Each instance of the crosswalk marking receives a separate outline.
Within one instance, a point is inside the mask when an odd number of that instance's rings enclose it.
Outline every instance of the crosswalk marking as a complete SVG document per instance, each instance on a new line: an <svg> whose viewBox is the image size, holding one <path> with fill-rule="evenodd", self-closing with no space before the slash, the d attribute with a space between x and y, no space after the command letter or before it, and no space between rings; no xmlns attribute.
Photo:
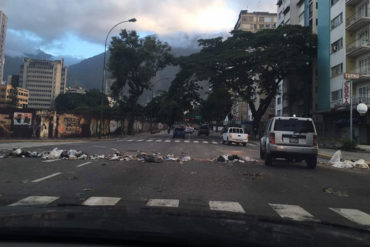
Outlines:
<svg viewBox="0 0 370 247"><path fill-rule="evenodd" d="M194 143L198 143L200 142L196 140L194 141L192 142Z"/></svg>
<svg viewBox="0 0 370 247"><path fill-rule="evenodd" d="M126 141L128 142L133 142L134 140L133 139L129 139L129 140Z"/></svg>
<svg viewBox="0 0 370 247"><path fill-rule="evenodd" d="M10 206L29 206L42 205L46 205L51 203L59 198L60 197L46 196L29 196L14 203L9 205Z"/></svg>
<svg viewBox="0 0 370 247"><path fill-rule="evenodd" d="M79 167L77 168L85 166L92 163L93 162L88 161L90 162L86 162L76 166Z"/></svg>
<svg viewBox="0 0 370 247"><path fill-rule="evenodd" d="M58 173L54 173L50 175L37 179L36 179L32 181L31 182L35 183L43 181L53 177L57 176L61 174L61 172L56 172Z"/></svg>
<svg viewBox="0 0 370 247"><path fill-rule="evenodd" d="M157 139L156 142L162 142L162 139Z"/></svg>
<svg viewBox="0 0 370 247"><path fill-rule="evenodd" d="M175 143L179 143L181 141L179 140L175 140Z"/></svg>
<svg viewBox="0 0 370 247"><path fill-rule="evenodd" d="M168 139L164 141L167 143L170 143L172 141Z"/></svg>
<svg viewBox="0 0 370 247"><path fill-rule="evenodd" d="M190 143L190 141L189 140L185 140L184 143Z"/></svg>
<svg viewBox="0 0 370 247"><path fill-rule="evenodd" d="M318 220L312 215L301 207L297 205L276 204L273 204L269 203L269 204L273 209L280 217L289 219L297 221L314 221L318 222L320 220Z"/></svg>
<svg viewBox="0 0 370 247"><path fill-rule="evenodd" d="M136 141L138 142L143 142L144 140L143 139L139 139L139 140Z"/></svg>
<svg viewBox="0 0 370 247"><path fill-rule="evenodd" d="M118 203L121 199L122 198L116 197L90 197L82 203L83 205L88 206L113 206Z"/></svg>
<svg viewBox="0 0 370 247"><path fill-rule="evenodd" d="M224 201L209 201L209 206L211 210L219 211L223 211L239 213L245 213L245 212L243 208L238 202Z"/></svg>
<svg viewBox="0 0 370 247"><path fill-rule="evenodd" d="M153 140L154 139L149 139L145 142L152 142Z"/></svg>
<svg viewBox="0 0 370 247"><path fill-rule="evenodd" d="M248 145L253 146L258 146L256 144L252 143L248 143Z"/></svg>
<svg viewBox="0 0 370 247"><path fill-rule="evenodd" d="M355 209L334 208L333 208L329 208L329 209L346 218L351 221L361 225L370 226L370 215L363 212L359 210Z"/></svg>
<svg viewBox="0 0 370 247"><path fill-rule="evenodd" d="M204 144L208 144L208 141L203 141Z"/></svg>
<svg viewBox="0 0 370 247"><path fill-rule="evenodd" d="M212 141L212 144L218 144L218 142L214 141Z"/></svg>
<svg viewBox="0 0 370 247"><path fill-rule="evenodd" d="M179 207L179 200L175 199L151 199L147 202L146 206L153 207Z"/></svg>

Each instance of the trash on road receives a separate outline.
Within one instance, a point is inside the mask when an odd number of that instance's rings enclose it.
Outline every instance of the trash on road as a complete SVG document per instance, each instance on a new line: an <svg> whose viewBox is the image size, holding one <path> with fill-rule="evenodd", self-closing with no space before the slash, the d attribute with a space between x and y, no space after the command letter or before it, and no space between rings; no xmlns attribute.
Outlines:
<svg viewBox="0 0 370 247"><path fill-rule="evenodd" d="M241 163L252 162L256 162L256 160L251 158L247 156L245 157L241 157L235 154L229 154L227 155L220 155L216 160L216 161L221 162L230 162L234 163L238 162Z"/></svg>
<svg viewBox="0 0 370 247"><path fill-rule="evenodd" d="M330 188L324 188L323 191L327 193L335 195L341 197L349 197L348 193L344 191L334 190L335 189L328 187Z"/></svg>
<svg viewBox="0 0 370 247"><path fill-rule="evenodd" d="M342 161L342 154L340 150L339 150L335 152L329 161L330 165L331 163L333 167L340 168L359 168L368 169L369 167L369 165L362 159L356 160L358 161L346 160Z"/></svg>

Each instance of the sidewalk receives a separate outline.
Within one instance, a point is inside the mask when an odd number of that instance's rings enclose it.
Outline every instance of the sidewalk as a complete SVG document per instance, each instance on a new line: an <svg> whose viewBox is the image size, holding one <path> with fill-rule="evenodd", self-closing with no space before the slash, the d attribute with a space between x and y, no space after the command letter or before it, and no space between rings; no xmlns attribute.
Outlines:
<svg viewBox="0 0 370 247"><path fill-rule="evenodd" d="M370 152L368 151L359 151L355 152L343 151L341 149L342 157L345 160L355 160L364 159L369 165L370 163ZM319 153L318 155L320 158L327 159L329 160L332 156L337 150L335 149L331 149L319 148Z"/></svg>

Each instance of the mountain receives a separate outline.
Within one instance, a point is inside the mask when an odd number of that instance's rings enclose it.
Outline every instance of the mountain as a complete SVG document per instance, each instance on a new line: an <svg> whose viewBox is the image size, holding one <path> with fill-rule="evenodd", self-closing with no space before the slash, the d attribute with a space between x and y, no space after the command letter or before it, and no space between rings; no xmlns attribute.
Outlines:
<svg viewBox="0 0 370 247"><path fill-rule="evenodd" d="M7 80L7 76L13 74L19 74L20 67L23 62L23 58L26 57L36 59L55 60L60 59L46 53L41 50L39 50L34 54L24 54L24 56L20 57L21 56L15 57L5 55L4 74L4 80ZM74 58L72 58L68 57L68 58L64 60L67 65L74 62L79 61Z"/></svg>

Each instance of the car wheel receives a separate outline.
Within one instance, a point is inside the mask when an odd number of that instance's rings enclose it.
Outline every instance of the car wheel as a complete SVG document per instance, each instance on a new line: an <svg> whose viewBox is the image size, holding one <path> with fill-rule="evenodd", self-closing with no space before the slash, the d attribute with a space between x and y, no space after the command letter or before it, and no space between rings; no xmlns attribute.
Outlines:
<svg viewBox="0 0 370 247"><path fill-rule="evenodd" d="M264 159L265 161L264 162L266 166L272 166L272 159L273 161L271 154L269 154L265 153L265 158Z"/></svg>
<svg viewBox="0 0 370 247"><path fill-rule="evenodd" d="M306 159L307 167L310 169L315 169L317 164L317 158L316 156L312 156L312 157Z"/></svg>
<svg viewBox="0 0 370 247"><path fill-rule="evenodd" d="M228 139L227 141L227 145L231 145L231 143Z"/></svg>
<svg viewBox="0 0 370 247"><path fill-rule="evenodd" d="M243 143L243 146L246 147L246 143Z"/></svg>
<svg viewBox="0 0 370 247"><path fill-rule="evenodd" d="M222 144L225 144L225 142L226 141L222 140Z"/></svg>
<svg viewBox="0 0 370 247"><path fill-rule="evenodd" d="M264 151L263 153L261 146L260 149L260 159L264 160L265 157L263 156L265 156Z"/></svg>

